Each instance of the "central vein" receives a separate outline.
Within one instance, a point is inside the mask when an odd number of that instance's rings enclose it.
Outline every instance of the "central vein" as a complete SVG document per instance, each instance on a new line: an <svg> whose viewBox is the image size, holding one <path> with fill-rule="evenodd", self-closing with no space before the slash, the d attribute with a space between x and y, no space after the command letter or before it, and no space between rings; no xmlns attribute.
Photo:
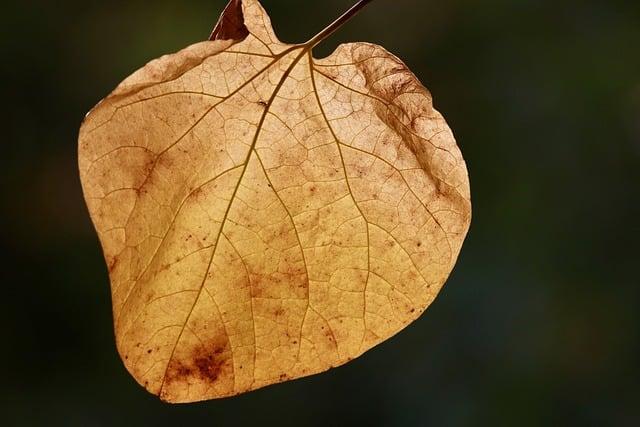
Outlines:
<svg viewBox="0 0 640 427"><path fill-rule="evenodd" d="M223 233L224 227L247 169L250 161L255 152L255 147L260 136L263 125L275 99L289 76L295 67L300 61L310 50L310 46L306 45L300 46L301 52L296 56L279 81L265 107L259 122L253 139L243 163L243 167L237 183L232 194L221 223L219 232L214 243L211 255L196 297L186 317L183 325L174 345L170 356L167 363L160 388L162 391L169 366L174 356L177 347L183 334L189 319L202 293L217 250L220 238ZM290 50L295 52L295 49Z"/></svg>

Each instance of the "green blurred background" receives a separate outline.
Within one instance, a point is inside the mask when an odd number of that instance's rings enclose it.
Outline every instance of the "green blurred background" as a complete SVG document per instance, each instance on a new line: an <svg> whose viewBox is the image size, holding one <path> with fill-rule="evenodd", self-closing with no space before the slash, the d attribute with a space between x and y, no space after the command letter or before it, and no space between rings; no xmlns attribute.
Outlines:
<svg viewBox="0 0 640 427"><path fill-rule="evenodd" d="M76 165L77 130L85 113L129 74L153 58L207 38L226 0L37 1L3 2L0 48L3 93L2 194L2 307L0 314L3 333L0 425L139 426L235 425L560 426L640 426L639 360L640 331L638 266L640 227L640 1L554 0L378 0L315 52L324 57L343 41L371 41L382 45L402 58L426 85L457 136L470 170L474 208L474 222L458 263L443 292L423 317L397 336L345 366L320 375L267 388L231 399L179 406L166 405L141 389L125 370L115 350L107 270L82 197ZM304 42L355 0L263 0L283 41Z"/></svg>

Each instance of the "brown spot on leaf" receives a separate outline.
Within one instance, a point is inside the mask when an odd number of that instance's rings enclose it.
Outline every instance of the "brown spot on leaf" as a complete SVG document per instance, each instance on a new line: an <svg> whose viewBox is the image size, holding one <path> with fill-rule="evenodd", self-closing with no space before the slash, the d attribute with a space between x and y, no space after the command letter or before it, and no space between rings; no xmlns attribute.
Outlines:
<svg viewBox="0 0 640 427"><path fill-rule="evenodd" d="M206 378L210 382L214 382L218 379L222 366L226 362L217 359L212 353L212 355L200 357L195 360L194 363L198 370L198 372L201 378Z"/></svg>
<svg viewBox="0 0 640 427"><path fill-rule="evenodd" d="M113 256L109 262L108 267L110 273L112 273L115 269L117 266L119 261L119 257L117 256Z"/></svg>
<svg viewBox="0 0 640 427"><path fill-rule="evenodd" d="M165 381L168 385L175 382L185 382L190 383L194 381L199 381L211 384L216 382L224 370L231 366L230 352L226 351L226 347L220 346L216 346L207 348L203 346L198 346L187 360L172 359L167 369Z"/></svg>
<svg viewBox="0 0 640 427"><path fill-rule="evenodd" d="M253 275L250 279L250 292L252 298L260 298L264 295L265 289L263 288L264 284L264 276L260 275Z"/></svg>

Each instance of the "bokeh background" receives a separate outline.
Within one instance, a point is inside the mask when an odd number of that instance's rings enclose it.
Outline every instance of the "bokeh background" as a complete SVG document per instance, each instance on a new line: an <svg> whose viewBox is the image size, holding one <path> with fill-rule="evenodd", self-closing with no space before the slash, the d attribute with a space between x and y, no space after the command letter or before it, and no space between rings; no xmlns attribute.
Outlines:
<svg viewBox="0 0 640 427"><path fill-rule="evenodd" d="M404 60L429 89L456 134L470 169L475 218L458 263L441 295L421 319L395 337L347 365L324 374L270 387L234 398L180 406L168 406L142 390L126 372L115 350L107 270L83 201L76 165L77 130L85 113L125 77L151 59L207 38L226 0L3 1L0 40L3 122L0 231L2 250L0 323L2 327L0 418L3 425L125 426L252 425L519 426L640 426L639 362L640 112L640 2L615 0L378 0L315 52L321 58L345 41L369 41L381 44ZM263 0L283 41L303 42L352 4L354 0Z"/></svg>

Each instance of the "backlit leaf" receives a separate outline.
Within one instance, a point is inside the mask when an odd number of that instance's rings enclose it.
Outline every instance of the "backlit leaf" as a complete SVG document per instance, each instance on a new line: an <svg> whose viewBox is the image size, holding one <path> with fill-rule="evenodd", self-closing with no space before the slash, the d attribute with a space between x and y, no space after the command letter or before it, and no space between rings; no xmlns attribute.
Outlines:
<svg viewBox="0 0 640 427"><path fill-rule="evenodd" d="M211 39L151 62L125 80L88 115L79 131L79 164L84 193L109 266L117 347L128 370L147 390L170 402L188 402L230 396L272 384L325 371L355 358L390 337L416 319L434 299L453 268L471 219L469 185L465 164L449 127L433 106L430 94L400 60L377 45L362 43L341 45L329 58L314 60L310 49L343 23L339 22L304 45L286 45L277 40L266 14L257 0L231 0Z"/></svg>

